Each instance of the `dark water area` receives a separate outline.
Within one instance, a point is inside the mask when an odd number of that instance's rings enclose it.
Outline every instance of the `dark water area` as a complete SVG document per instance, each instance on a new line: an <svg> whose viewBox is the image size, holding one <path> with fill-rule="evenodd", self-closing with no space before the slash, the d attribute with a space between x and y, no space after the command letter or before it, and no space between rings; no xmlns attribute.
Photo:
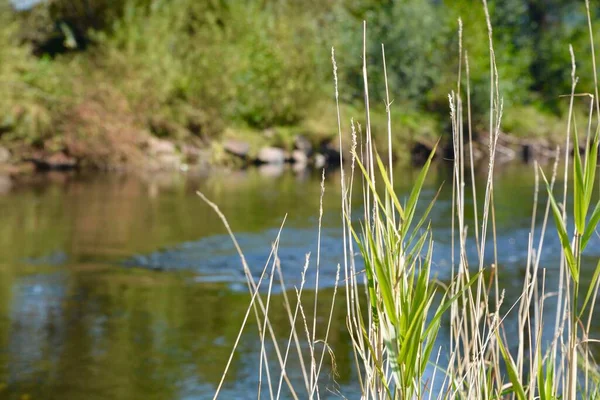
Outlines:
<svg viewBox="0 0 600 400"><path fill-rule="evenodd" d="M256 170L214 173L207 176L161 175L145 178L116 175L50 175L0 195L0 399L212 399L250 301L240 260L218 216L195 194L198 189L221 207L237 237L254 276L259 276L284 218L279 253L288 288L298 285L307 252L311 252L311 266L307 273L307 288L314 288L321 176L317 172L298 175L290 171L280 174ZM534 192L533 166L515 164L500 167L495 180L496 228L500 284L506 291L505 304L514 304L521 292L527 253ZM326 175L321 250L321 273L318 322L327 321L337 266L342 260L339 170ZM446 164L436 164L430 174L423 192L422 209L442 184L443 188L431 215L434 238L434 273L442 280L451 276L451 238L452 172ZM255 398L261 345L253 321L249 321L225 383L221 398ZM338 293L329 343L336 355L337 378L333 382L331 366L327 363L322 385L354 399L357 393L351 359L351 343L346 335L343 293ZM550 222L540 259L550 289L558 283L560 244ZM283 307L283 292L274 291L271 314L274 327L285 338L289 323ZM600 252L600 240L591 240L584 263L584 283L589 281ZM405 197L418 172L399 169L395 174L398 196ZM541 189L534 242L537 247L546 197ZM466 196L469 232L474 232L470 186ZM292 382L301 381L301 368L292 361L289 372ZM479 200L484 197L485 172L476 175ZM360 194L353 195L356 219L360 218ZM494 261L492 246L487 247L486 265ZM314 291L305 292L307 304L314 302ZM477 249L471 245L469 255L475 260ZM507 332L512 328L508 317Z"/></svg>

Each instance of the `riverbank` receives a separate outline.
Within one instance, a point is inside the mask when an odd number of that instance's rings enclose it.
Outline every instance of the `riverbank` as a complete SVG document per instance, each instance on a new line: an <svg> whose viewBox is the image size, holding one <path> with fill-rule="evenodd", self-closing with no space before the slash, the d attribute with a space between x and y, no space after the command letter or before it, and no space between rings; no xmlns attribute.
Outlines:
<svg viewBox="0 0 600 400"><path fill-rule="evenodd" d="M186 138L178 140L168 137L159 138L146 129L116 123L109 115L99 119L100 110L96 110L96 115L87 108L78 117L77 129L95 133L91 135L64 134L60 143L54 138L41 146L18 143L0 143L0 186L7 187L28 180L26 176L47 171L100 171L142 175L178 171L184 172L193 171L202 173L222 169L244 169L251 166L264 166L275 172L288 168L298 172L306 170L339 167L341 153L343 160L350 160L351 133L349 128L341 150L337 138L329 135L325 125L315 120L309 120L302 126L265 129L261 131L227 128L221 137L207 141L196 138ZM394 163L420 165L426 158L436 141L440 138L442 150L437 158L440 162L451 161L453 156L446 135L436 130L440 127L430 119L427 124L418 125L414 122L405 126L400 135L394 135ZM497 146L497 162L530 162L534 160L543 162L555 155L556 147L563 144L556 136L532 137L501 133ZM488 157L488 135L484 132L476 135L472 143L474 161L485 163ZM382 128L375 136L382 158L387 159L387 138ZM375 113L374 121L385 123L384 115ZM308 130L311 126L320 128L313 131Z"/></svg>
<svg viewBox="0 0 600 400"><path fill-rule="evenodd" d="M371 128L375 146L387 155L387 120L384 103L386 94L381 65L381 41L385 41L392 115L394 159L400 163L419 162L439 137L446 148L450 135L447 94L456 88L455 74L458 66L455 60L457 20L462 14L465 28L465 48L469 48L470 80L475 157L486 154L488 88L488 55L485 17L481 11L474 12L468 0L430 4L412 0L385 5L347 2L314 2L305 7L293 2L268 2L261 8L250 2L201 3L185 0L179 2L91 1L80 7L56 0L18 11L0 0L0 142L0 160L3 177L48 170L148 171L222 167L239 168L260 163L291 164L297 169L337 164L339 157L338 141L331 59L332 45L336 51L344 143L351 143L350 118L365 126L362 90L362 20L369 20L367 53L370 69ZM506 142L502 154L505 159L532 158L551 152L564 132L566 99L559 97L571 89L550 68L563 62L554 52L538 51L543 41L512 46L514 36L545 38L544 32L514 33L503 17L503 2L496 4L497 57L512 68L501 73L500 83L505 95L503 126ZM528 28L539 16L508 8L504 12L516 13ZM537 66L530 54L551 54L554 58ZM590 79L589 71L580 68L581 85ZM558 38L550 44L572 43L571 38ZM586 24L578 24L573 30L586 32ZM558 10L549 9L547 13L562 15ZM392 21L408 21L400 27Z"/></svg>
<svg viewBox="0 0 600 400"><path fill-rule="evenodd" d="M323 101L309 111L306 118L293 125L272 127L261 129L233 122L222 128L218 134L211 136L193 133L193 127L183 128L170 119L158 119L146 120L137 116L126 100L114 94L84 98L68 110L55 128L56 133L34 141L12 138L9 133L0 137L0 175L11 177L45 171L90 170L141 173L181 170L208 170L222 167L237 169L255 165L290 165L296 170L339 166L340 154L348 161L352 137L350 121L354 121L356 134L360 143L363 110L358 106L342 105L343 148L339 149L334 101ZM540 114L529 108L508 109L505 126L516 130L500 134L497 157L500 162L541 160L553 156L566 125L561 118ZM393 141L393 160L400 164L417 164L422 163L437 140L441 141L440 159L450 159L452 151L446 126L432 113L392 107ZM387 116L383 107L374 106L371 115L372 132L375 144L384 159L388 157ZM488 134L482 126L476 124L473 134L473 156L476 160L487 158ZM513 112L524 118L512 117Z"/></svg>

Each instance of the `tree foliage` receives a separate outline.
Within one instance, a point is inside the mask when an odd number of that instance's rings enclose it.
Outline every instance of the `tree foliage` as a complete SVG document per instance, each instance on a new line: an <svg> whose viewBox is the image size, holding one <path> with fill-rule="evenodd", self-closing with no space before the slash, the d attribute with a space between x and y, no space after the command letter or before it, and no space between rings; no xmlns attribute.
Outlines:
<svg viewBox="0 0 600 400"><path fill-rule="evenodd" d="M381 44L385 43L387 67L391 97L403 106L445 116L447 112L447 93L455 88L458 65L458 18L463 20L463 45L469 56L473 105L477 115L484 114L488 102L489 54L485 16L479 0L286 0L282 1L170 0L93 0L83 1L49 0L26 12L6 12L0 37L4 41L20 32L20 41L13 40L0 51L3 55L15 53L1 68L0 80L26 81L34 74L45 76L35 84L50 92L67 84L47 85L43 82L58 81L69 75L68 69L76 65L94 79L101 79L125 93L136 110L146 110L149 116L161 115L184 127L199 119L204 126L209 121L238 121L256 128L295 124L302 120L319 101L331 95L330 47L336 46L342 96L346 103L359 103L362 98L362 20L367 21L367 53L371 97L377 105L385 99ZM584 3L561 0L490 0L496 58L506 107L527 106L559 114L562 107L560 95L569 92L570 59L568 45L573 43L579 63L580 88L589 91L592 75Z"/></svg>

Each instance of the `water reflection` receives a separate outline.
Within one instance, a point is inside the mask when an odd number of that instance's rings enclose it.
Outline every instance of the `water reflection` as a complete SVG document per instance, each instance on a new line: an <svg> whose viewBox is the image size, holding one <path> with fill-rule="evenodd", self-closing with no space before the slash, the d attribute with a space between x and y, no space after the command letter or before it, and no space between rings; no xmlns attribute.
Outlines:
<svg viewBox="0 0 600 400"><path fill-rule="evenodd" d="M200 398L209 397L218 382L247 307L248 296L232 292L222 285L196 284L185 275L154 273L141 270L126 270L100 265L89 264L62 271L19 276L3 286L2 299L10 299L10 306L3 305L3 318L0 328L2 344L0 379L4 384L3 397L14 398L27 394L33 398L88 399L122 398L133 399ZM251 321L225 385L225 398L242 398L256 382L256 368L260 345L255 339L256 334ZM344 334L344 312L339 306L334 316L336 328L330 337L332 345L342 353L350 351ZM287 318L276 296L272 315L275 326L286 327ZM330 294L322 292L320 309L328 309ZM283 327L278 333L284 338L288 333ZM340 378L348 382L348 371ZM292 372L292 379L299 380L300 376ZM307 301L314 300L309 293ZM5 269L2 278L7 278Z"/></svg>
<svg viewBox="0 0 600 400"><path fill-rule="evenodd" d="M288 215L280 246L281 264L290 286L297 284L307 251L315 256L321 174L299 175L291 171L248 170L187 177L179 174L149 177L60 175L56 178L15 188L0 197L0 373L0 398L90 399L119 398L127 399L210 398L220 377L249 301L238 257L218 217L194 194L199 189L216 202L227 216L255 274L260 274L283 218ZM531 166L508 165L495 180L498 252L501 286L507 289L505 304L516 302L523 278L533 198L533 171ZM442 184L442 191L432 214L435 243L435 272L442 280L451 274L451 254L452 170L438 163L428 178L420 205L423 209ZM331 288L342 253L340 246L339 170L327 174L322 237L322 285ZM252 320L226 380L224 398L252 398L258 384L257 369L260 347ZM355 393L349 340L345 333L345 317L342 300L336 306L330 341L336 356L339 375L337 379L344 393ZM558 284L559 242L551 228L546 235L544 251L540 256L549 289ZM288 337L289 323L282 307L284 295L279 291L273 300L272 319L280 338ZM396 172L398 196L403 199L417 174L412 170L400 170ZM600 242L595 238L584 264L587 272L600 254ZM331 289L325 289L319 297L323 320L328 312ZM468 187L466 200L469 231L474 229L472 196ZM476 176L477 195L483 198L485 175ZM292 380L301 381L300 367L291 365ZM494 262L493 247L486 247L486 263ZM330 368L324 373L324 385L333 385ZM308 286L314 285L314 269L309 269ZM357 190L352 201L359 208L361 196ZM543 207L537 213L537 226L541 226ZM472 259L478 253L473 245L468 250ZM305 301L312 305L313 295L309 290ZM541 233L537 227L534 239L537 243ZM589 282L591 271L582 280ZM547 197L540 191L541 203Z"/></svg>

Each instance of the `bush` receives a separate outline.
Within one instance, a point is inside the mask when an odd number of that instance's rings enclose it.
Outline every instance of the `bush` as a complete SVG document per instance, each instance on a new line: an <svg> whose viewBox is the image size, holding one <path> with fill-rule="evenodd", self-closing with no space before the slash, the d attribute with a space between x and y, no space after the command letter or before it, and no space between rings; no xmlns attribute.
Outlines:
<svg viewBox="0 0 600 400"><path fill-rule="evenodd" d="M67 89L67 85L60 79L56 70L50 61L45 59L39 60L32 56L30 48L19 41L19 24L9 5L5 2L0 2L0 87L2 91L0 98L0 133L4 141L20 140L30 144L37 144L46 136L51 134L54 116L54 111L60 108L63 100L58 97Z"/></svg>
<svg viewBox="0 0 600 400"><path fill-rule="evenodd" d="M267 11L252 2L216 3L199 3L189 0L180 0L171 2L154 2L148 7L132 1L127 3L123 18L117 22L111 35L98 35L108 67L118 74L115 79L136 103L143 103L146 109L178 107L182 102L202 110L213 110L212 114L227 120L239 120L259 128L295 123L299 121L320 91L318 59L327 59L325 50L318 56L317 27L307 15L294 15L292 7L272 5Z"/></svg>
<svg viewBox="0 0 600 400"><path fill-rule="evenodd" d="M479 116L473 126L486 131L489 94L489 54L485 15L475 0L368 0L286 1L102 0L77 1L49 0L24 13L14 14L6 0L0 0L3 8L0 18L0 80L4 93L0 100L1 130L11 132L4 137L38 143L57 133L52 129L71 107L101 86L125 103L138 124L161 136L183 138L191 134L211 139L230 126L262 130L270 127L305 126L306 121L319 120L320 104L332 101L330 50L332 43L336 48L342 99L349 108L362 104L362 20L368 20L368 57L371 103L375 109L381 106L385 97L381 42L385 43L390 93L395 109L404 114L429 114L425 130L440 129L438 121L447 121L448 105L447 93L456 88L458 17L463 19L463 45L469 55L473 115ZM562 107L559 95L570 92L568 42L578 49L577 60L589 59L585 7L560 0L547 1L490 0L496 59L500 69L500 84L506 110L532 104L558 115ZM588 63L579 63L579 92L590 91L593 73ZM408 117L397 138L419 131L419 119ZM323 136L329 128L319 127L314 136ZM515 132L528 126L514 122Z"/></svg>
<svg viewBox="0 0 600 400"><path fill-rule="evenodd" d="M341 11L340 22L343 39L340 52L347 61L341 63L341 72L350 83L351 89L346 95L352 98L362 98L363 83L362 72L362 33L361 21L366 20L368 25L367 32L367 55L369 67L369 89L374 99L383 99L385 91L384 77L382 71L382 57L381 42L386 46L386 60L390 90L394 98L400 101L411 101L423 104L429 91L441 81L445 61L442 49L451 32L448 25L444 23L443 10L431 2L416 0L407 1L365 2L357 6L350 5Z"/></svg>

